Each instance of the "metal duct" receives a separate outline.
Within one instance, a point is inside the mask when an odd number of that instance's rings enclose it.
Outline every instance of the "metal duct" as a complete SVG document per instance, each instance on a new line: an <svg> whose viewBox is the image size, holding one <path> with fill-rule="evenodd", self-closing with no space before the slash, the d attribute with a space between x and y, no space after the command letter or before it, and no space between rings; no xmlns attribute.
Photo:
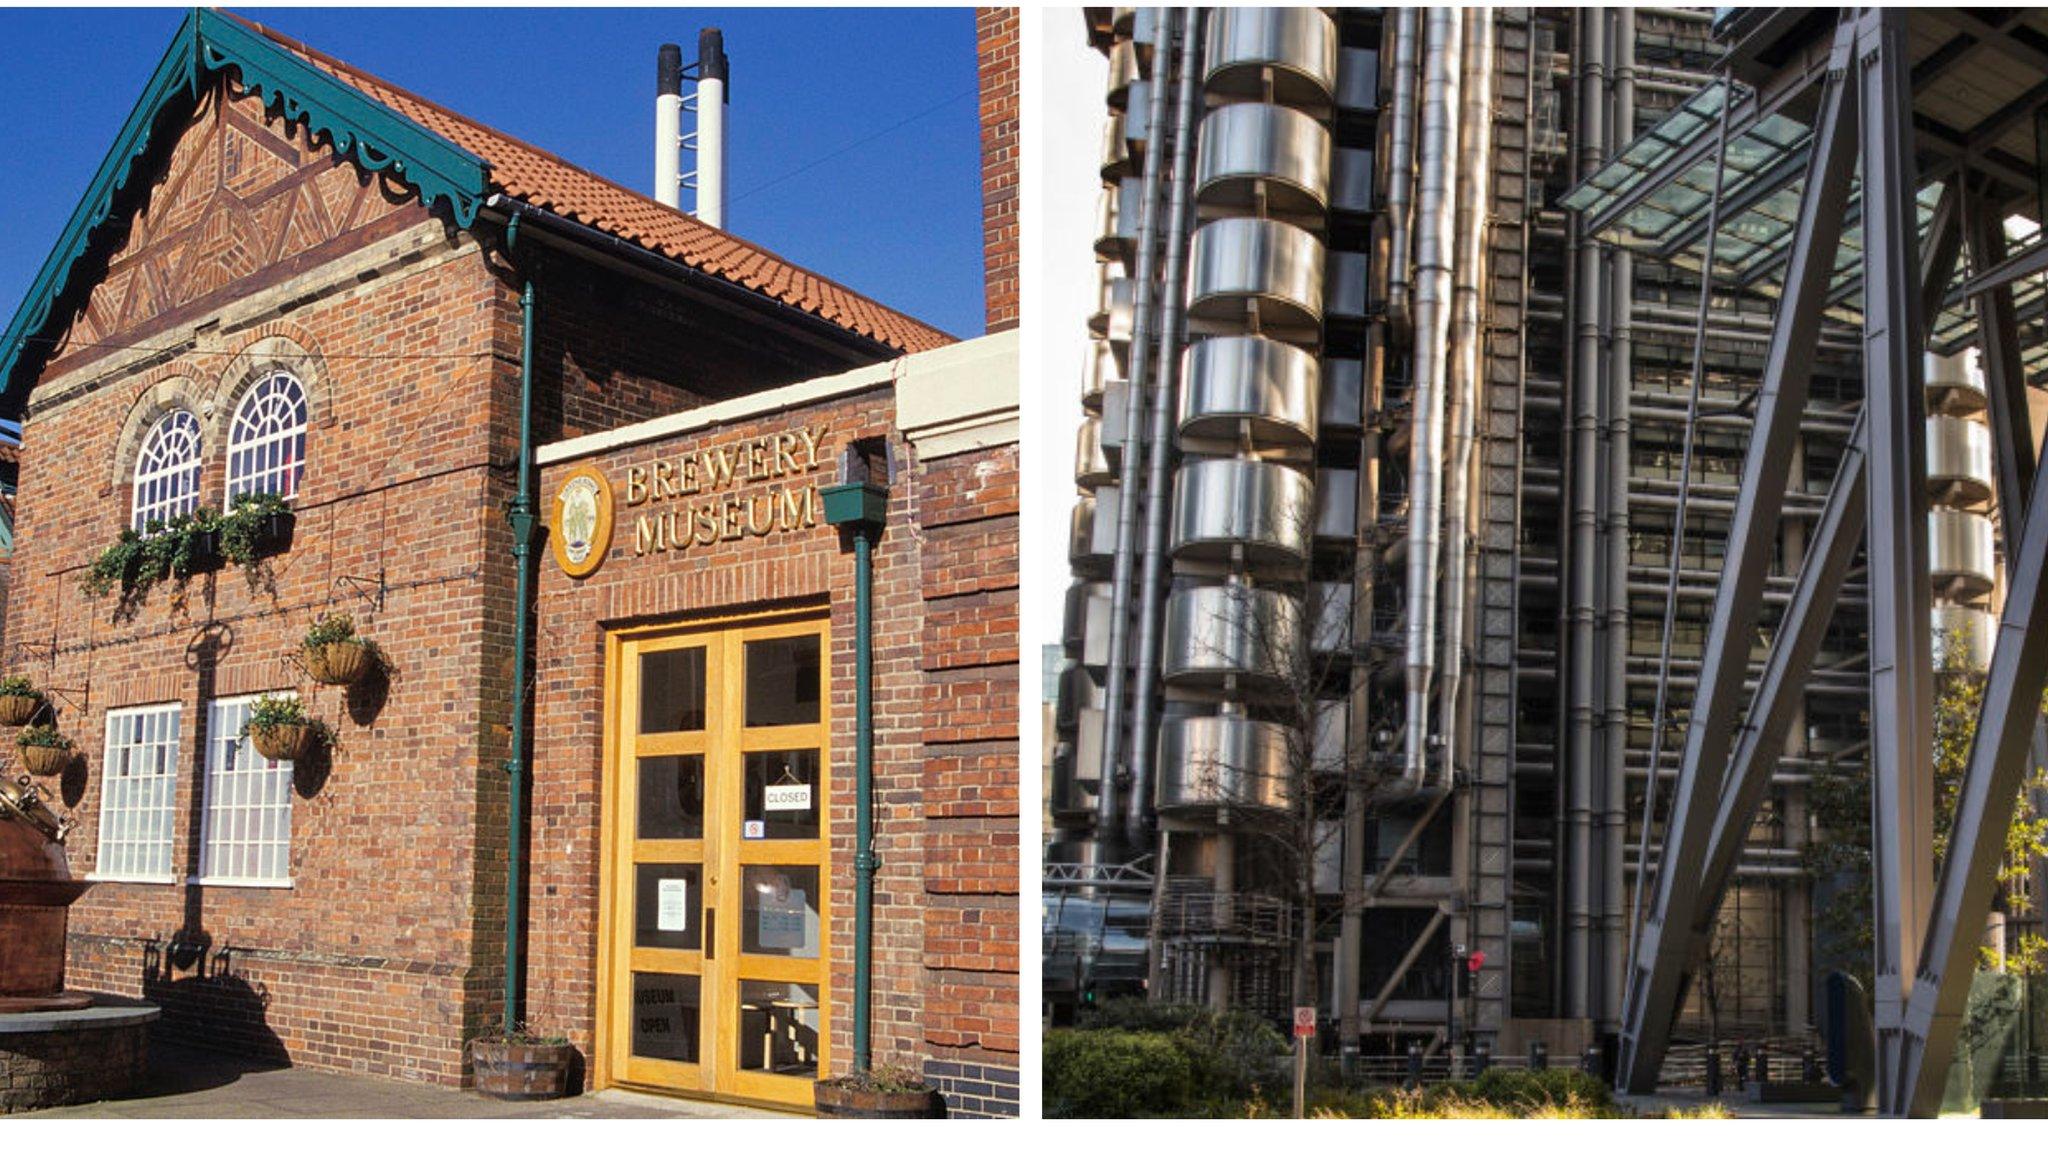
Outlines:
<svg viewBox="0 0 2048 1152"><path fill-rule="evenodd" d="M1126 837L1138 851L1152 846L1154 759L1157 720L1161 601L1168 579L1166 552L1168 490L1171 486L1175 444L1172 434L1184 327L1184 264L1190 240L1193 143L1200 106L1196 77L1201 68L1200 41L1204 11L1195 8L1182 15L1169 214L1165 236L1164 300L1155 361L1157 381L1150 404L1152 420L1146 442L1149 459L1144 533L1135 706L1131 731L1133 772L1126 822ZM1163 85L1172 69L1161 68L1159 82Z"/></svg>
<svg viewBox="0 0 2048 1152"><path fill-rule="evenodd" d="M1446 398L1455 218L1456 134L1461 65L1461 13L1452 9L1433 9L1426 15L1424 76L1419 121L1416 269L1414 288L1415 334L1413 408L1414 435L1411 447L1407 590L1406 744L1401 790L1413 790L1424 785L1428 766L1431 688L1434 674L1445 436Z"/></svg>
<svg viewBox="0 0 2048 1152"><path fill-rule="evenodd" d="M697 155L695 216L715 229L724 227L726 152L725 110L728 98L729 65L723 49L722 34L718 28L700 30L696 109L697 115L695 140Z"/></svg>
<svg viewBox="0 0 2048 1152"><path fill-rule="evenodd" d="M1596 629L1599 578L1598 517L1607 477L1600 469L1603 261L1601 246L1575 226L1571 237L1572 319L1574 340L1569 370L1572 409L1571 468L1573 492L1565 603L1568 678L1562 689L1567 722L1559 829L1563 939L1560 1001L1567 1016L1590 1015L1589 994L1594 875L1598 868L1595 823L1596 798L1594 712L1598 691ZM1576 141L1580 177L1588 177L1604 163L1605 61L1604 12L1584 8L1577 13L1573 49L1578 84Z"/></svg>
<svg viewBox="0 0 2048 1152"><path fill-rule="evenodd" d="M1106 723L1103 743L1102 782L1097 799L1096 843L1106 853L1122 841L1116 779L1124 755L1125 705L1129 683L1129 624L1136 573L1134 549L1139 513L1140 452L1134 444L1123 451L1117 495L1112 572L1113 613L1107 674ZM1124 394L1123 428L1135 439L1142 420L1144 394L1152 365L1159 193L1164 182L1165 86L1155 82L1148 91L1148 139L1144 161L1132 337L1129 346L1130 372ZM1163 47L1170 51L1176 20L1164 13L1155 25ZM1096 498L1106 500L1110 488L1099 489ZM1135 75L1135 49L1131 49L1131 73Z"/></svg>
<svg viewBox="0 0 2048 1152"><path fill-rule="evenodd" d="M1450 373L1451 451L1445 483L1445 588L1440 705L1444 746L1438 786L1450 788L1462 751L1457 742L1465 635L1469 527L1474 515L1471 478L1484 338L1481 326L1487 243L1488 183L1491 178L1493 21L1490 10L1475 8L1466 12L1463 42L1464 68L1463 104L1458 127L1460 159L1456 181L1456 245Z"/></svg>
<svg viewBox="0 0 2048 1152"><path fill-rule="evenodd" d="M680 45L663 43L658 50L657 98L655 107L654 176L654 200L668 207L679 208L681 183L680 154L682 143L681 119L684 103L681 91L683 70Z"/></svg>
<svg viewBox="0 0 2048 1152"><path fill-rule="evenodd" d="M1416 111L1416 87L1421 9L1404 7L1396 11L1392 68L1393 82L1392 112L1386 152L1386 210L1389 223L1388 312L1391 325L1397 330L1405 326L1409 318L1409 268Z"/></svg>
<svg viewBox="0 0 2048 1152"><path fill-rule="evenodd" d="M1609 403L1606 674L1603 780L1600 805L1602 869L1598 915L1597 985L1593 1008L1604 1030L1619 1026L1621 975L1626 953L1624 848L1627 840L1626 777L1628 702L1629 516L1631 453L1633 254L1618 246L1611 255L1610 288L1606 302L1611 336L1605 390ZM1622 6L1612 11L1612 105L1608 123L1608 155L1618 154L1633 136L1635 116L1635 18L1632 10Z"/></svg>

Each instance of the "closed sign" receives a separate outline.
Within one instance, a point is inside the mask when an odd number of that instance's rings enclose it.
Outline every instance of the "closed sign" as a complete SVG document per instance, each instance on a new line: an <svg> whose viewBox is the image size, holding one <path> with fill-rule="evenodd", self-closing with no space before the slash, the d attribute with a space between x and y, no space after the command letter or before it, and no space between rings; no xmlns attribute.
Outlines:
<svg viewBox="0 0 2048 1152"><path fill-rule="evenodd" d="M789 812L808 811L811 807L811 786L807 784L780 784L766 787L764 797L764 810L770 812Z"/></svg>

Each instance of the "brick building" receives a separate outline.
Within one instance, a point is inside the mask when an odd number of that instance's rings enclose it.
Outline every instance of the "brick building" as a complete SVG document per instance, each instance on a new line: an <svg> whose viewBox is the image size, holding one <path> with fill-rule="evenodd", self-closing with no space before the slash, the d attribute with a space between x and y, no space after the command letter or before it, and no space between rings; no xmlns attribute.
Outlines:
<svg viewBox="0 0 2048 1152"><path fill-rule="evenodd" d="M856 1041L857 564L872 543L874 883L870 1025L875 1062L918 1067L945 1085L953 1113L1015 1113L1017 904L1015 334L963 343L751 245L258 26L207 10L189 17L2 343L0 381L24 423L5 666L44 685L81 756L52 787L77 821L69 855L98 882L71 917L71 985L159 1002L170 1035L316 1066L454 1085L467 1081L464 1043L508 1012L577 1044L587 1081L809 1106L809 1081L848 1070ZM81 577L119 534L254 491L286 498L289 529L252 566L216 562L137 594L87 595ZM290 658L315 616L345 610L385 653L386 670L348 688L319 687ZM332 751L291 764L265 761L238 732L255 697L294 693L340 736ZM522 397L529 381L538 512L556 523L535 535L530 677L517 668L521 583L506 511L521 491ZM845 472L884 490L875 514L843 528L825 496ZM1014 317L1014 200L988 220L991 253L1006 236ZM512 721L521 684L532 685L522 751Z"/></svg>

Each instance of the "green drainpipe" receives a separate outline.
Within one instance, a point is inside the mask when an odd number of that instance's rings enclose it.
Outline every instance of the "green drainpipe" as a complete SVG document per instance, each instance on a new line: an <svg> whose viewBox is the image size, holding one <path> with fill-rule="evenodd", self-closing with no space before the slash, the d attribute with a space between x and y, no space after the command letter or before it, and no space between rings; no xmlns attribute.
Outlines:
<svg viewBox="0 0 2048 1152"><path fill-rule="evenodd" d="M873 879L880 863L873 850L872 759L874 733L872 699L872 539L885 521L887 487L868 481L855 481L821 488L827 524L845 527L854 539L856 571L856 705L856 797L854 1035L854 1072L867 1072L871 1066L872 934Z"/></svg>
<svg viewBox="0 0 2048 1152"><path fill-rule="evenodd" d="M537 526L533 470L533 368L535 333L535 291L531 279L525 280L521 294L522 326L520 425L518 488L506 513L513 534L512 553L516 568L514 637L514 680L511 719L510 755L505 767L509 777L509 798L504 1007L503 1025L508 1035L521 1024L519 996L520 961L523 932L520 881L526 832L524 813L526 782L527 662L529 645L529 610L531 594L531 547ZM507 249L516 245L519 217L514 214L507 228Z"/></svg>

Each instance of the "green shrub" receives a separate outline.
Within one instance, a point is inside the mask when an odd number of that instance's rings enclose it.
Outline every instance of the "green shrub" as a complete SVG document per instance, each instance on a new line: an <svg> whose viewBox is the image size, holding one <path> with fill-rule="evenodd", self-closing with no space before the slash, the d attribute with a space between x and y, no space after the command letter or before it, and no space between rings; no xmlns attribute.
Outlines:
<svg viewBox="0 0 2048 1152"><path fill-rule="evenodd" d="M74 748L74 742L51 725L32 725L21 729L16 737L17 747L40 747L69 751Z"/></svg>
<svg viewBox="0 0 2048 1152"><path fill-rule="evenodd" d="M1613 1106L1612 1090L1608 1083L1577 1068L1556 1067L1539 1070L1504 1068L1492 1068L1479 1076L1468 1086L1456 1086L1463 1096L1523 1112L1533 1111L1547 1105L1576 1101L1594 1109L1607 1109Z"/></svg>
<svg viewBox="0 0 2048 1152"><path fill-rule="evenodd" d="M1185 1053L1173 1037L1151 1033L1096 1028L1080 1030L1052 1030L1046 1034L1043 1061L1045 1105L1048 1116L1087 1118L1111 1118L1180 1115L1190 1103L1194 1072Z"/></svg>
<svg viewBox="0 0 2048 1152"><path fill-rule="evenodd" d="M1199 1005L1158 1003L1139 998L1112 1000L1082 1020L1082 1028L1162 1035L1171 1038L1187 1059L1192 1072L1192 1093L1199 1098L1236 1102L1255 1095L1292 1092L1287 1063L1291 1050L1288 1040L1265 1018L1243 1010L1218 1012Z"/></svg>
<svg viewBox="0 0 2048 1152"><path fill-rule="evenodd" d="M0 696L15 696L38 700L43 699L43 693L35 687L33 682L28 676L16 674L0 677Z"/></svg>

